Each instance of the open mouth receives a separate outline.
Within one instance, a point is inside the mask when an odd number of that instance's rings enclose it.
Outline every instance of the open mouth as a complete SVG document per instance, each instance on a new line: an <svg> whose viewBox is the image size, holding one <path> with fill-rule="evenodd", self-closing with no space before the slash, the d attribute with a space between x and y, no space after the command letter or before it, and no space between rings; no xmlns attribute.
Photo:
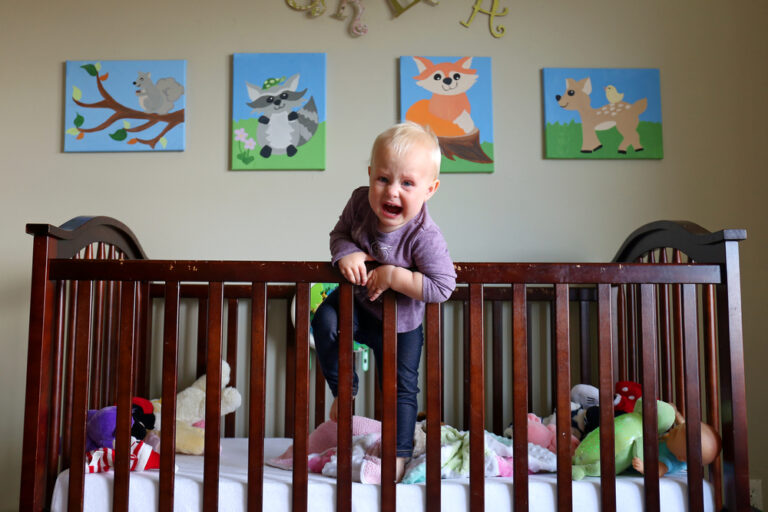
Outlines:
<svg viewBox="0 0 768 512"><path fill-rule="evenodd" d="M403 207L391 204L384 204L383 206L383 210L387 213L391 215L397 215L401 213Z"/></svg>

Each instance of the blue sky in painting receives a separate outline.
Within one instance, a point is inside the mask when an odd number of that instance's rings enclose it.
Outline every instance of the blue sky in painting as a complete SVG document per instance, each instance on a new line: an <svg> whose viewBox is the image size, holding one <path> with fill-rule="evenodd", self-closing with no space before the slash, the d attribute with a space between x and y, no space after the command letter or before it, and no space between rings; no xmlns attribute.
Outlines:
<svg viewBox="0 0 768 512"><path fill-rule="evenodd" d="M471 116L480 133L481 142L493 142L493 117L491 61L490 57L472 57L471 69L477 70L478 78L476 83L466 92L472 109ZM420 74L412 56L400 56L400 119L405 120L405 113L410 106L419 100L431 98L432 94L416 84L413 77ZM467 55L462 55L450 57L440 57L420 55L416 56L427 58L435 64L445 62L454 62Z"/></svg>
<svg viewBox="0 0 768 512"><path fill-rule="evenodd" d="M154 83L163 78L171 77L184 87L184 94L175 102L171 112L185 108L187 92L185 60L104 60L94 59L81 61L66 61L65 111L64 130L74 127L73 121L78 114L85 118L81 128L93 128L107 120L114 113L112 109L98 108L85 108L75 104L73 100L73 87L77 87L82 93L81 101L85 103L96 103L103 99L98 90L95 78L80 66L100 63L99 75L108 74L108 78L102 82L105 89L117 102L130 109L141 110L133 82L137 80L138 72L149 72ZM65 151L154 151L149 146L142 144L129 145L124 141L114 141L108 135L124 127L122 118L101 131L85 134L84 139L78 140L73 135L65 134ZM164 149L158 143L155 150L183 150L185 145L185 123L181 123L165 134L167 145ZM128 138L152 139L166 127L166 123L158 123L154 126L142 131L129 134ZM140 119L124 119L133 127L139 126L147 121Z"/></svg>
<svg viewBox="0 0 768 512"><path fill-rule="evenodd" d="M325 105L326 87L325 73L326 65L326 55L322 53L236 53L233 57L233 94L232 116L234 122L259 115L251 113L252 108L245 104L251 101L247 93L246 82L261 87L265 80L272 78L289 77L299 72L298 90L308 89L303 99L307 101L313 96L317 107L320 122L324 122L326 117Z"/></svg>
<svg viewBox="0 0 768 512"><path fill-rule="evenodd" d="M662 122L660 90L660 75L658 69L587 68L545 68L542 73L543 87L543 98L546 123L557 123L566 124L572 121L579 123L581 122L578 112L566 110L559 106L556 99L556 95L564 95L567 77L577 81L589 77L592 83L591 105L594 109L607 104L604 87L608 85L614 85L619 92L624 94L623 102L633 103L642 98L647 98L648 102L646 111L640 115L640 121Z"/></svg>

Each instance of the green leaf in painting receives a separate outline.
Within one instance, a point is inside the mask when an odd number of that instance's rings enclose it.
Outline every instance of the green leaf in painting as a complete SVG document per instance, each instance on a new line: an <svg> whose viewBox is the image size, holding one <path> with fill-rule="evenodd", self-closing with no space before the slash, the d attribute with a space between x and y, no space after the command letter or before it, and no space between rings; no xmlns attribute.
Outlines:
<svg viewBox="0 0 768 512"><path fill-rule="evenodd" d="M74 123L75 127L79 128L84 122L84 117L79 114L77 114L75 120L74 118Z"/></svg>
<svg viewBox="0 0 768 512"><path fill-rule="evenodd" d="M78 129L74 127L70 127L72 128L67 129L65 133L75 136L76 136L80 133Z"/></svg>
<svg viewBox="0 0 768 512"><path fill-rule="evenodd" d="M97 76L98 74L98 69L92 64L87 64L80 67L84 69L88 72L89 75L93 76Z"/></svg>
<svg viewBox="0 0 768 512"><path fill-rule="evenodd" d="M97 71L97 72L101 70L101 66L102 67L100 62L97 62L94 66Z"/></svg>
<svg viewBox="0 0 768 512"><path fill-rule="evenodd" d="M159 141L162 147L165 149L167 145L167 140L165 137L161 137Z"/></svg>
<svg viewBox="0 0 768 512"><path fill-rule="evenodd" d="M120 129L109 135L113 140L118 141L122 141L126 139L127 137L127 133L125 129Z"/></svg>
<svg viewBox="0 0 768 512"><path fill-rule="evenodd" d="M78 87L74 86L73 85L72 92L72 96L74 100L79 101L82 97L82 92Z"/></svg>
<svg viewBox="0 0 768 512"><path fill-rule="evenodd" d="M126 129L130 128L130 122L124 120L123 123L123 127Z"/></svg>

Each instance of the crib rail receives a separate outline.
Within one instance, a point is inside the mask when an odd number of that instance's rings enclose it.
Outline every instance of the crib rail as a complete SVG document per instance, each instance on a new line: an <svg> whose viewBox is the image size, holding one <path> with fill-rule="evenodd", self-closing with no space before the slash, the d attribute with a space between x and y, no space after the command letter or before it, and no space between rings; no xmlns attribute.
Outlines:
<svg viewBox="0 0 768 512"><path fill-rule="evenodd" d="M218 509L221 378L220 360L236 357L230 350L238 301L250 302L248 385L250 401L248 408L249 464L248 502L250 510L261 510L265 427L267 305L270 298L284 300L296 295L296 326L291 331L289 364L293 366L286 420L294 441L293 510L308 510L307 441L310 429L309 283L340 282L339 416L337 510L351 510L352 376L352 287L326 262L171 261L132 259L100 249L74 260L75 246L64 255L57 252L56 232L35 227L35 245L24 449L36 462L34 470L22 473L21 510L44 510L57 470L70 468L69 510L82 510L83 496L86 408L115 400L118 406L115 475L114 510L127 510L129 497L130 396L146 396L149 387L151 298L163 300L161 446L175 446L175 402L178 374L180 300L189 296L199 300L197 374L207 373L203 509ZM569 411L572 376L571 350L580 350L571 333L570 306L577 301L582 319L590 318L588 302L595 304L600 401L611 404L616 375L640 377L645 396L655 396L669 373L658 365L660 323L659 304L668 285L680 290L680 350L683 383L675 392L684 398L689 425L700 423L698 297L709 297L703 310L717 313L717 331L707 329L720 353L720 387L734 397L743 392L743 362L737 359L741 345L738 294L738 269L721 262L651 262L597 264L541 263L456 263L459 286L452 299L465 304L466 391L466 425L470 433L470 508L484 510L483 432L486 427L486 314L492 313L492 351L508 343L512 352L512 387L514 439L515 510L529 510L526 414L531 406L529 305L534 301L552 302L553 404L558 411ZM443 316L439 304L429 304L425 316L427 443L427 510L440 508L440 424L443 408ZM396 352L384 353L382 394L382 510L395 510ZM602 510L616 510L613 415L609 407L600 410ZM571 510L570 417L560 413L557 420L557 452L558 510ZM698 428L688 428L689 510L702 508L702 469ZM174 450L161 451L159 511L174 510ZM724 453L725 467L746 463L746 435L738 439L732 418L723 416L723 431L731 446ZM743 475L725 478L727 508L744 511ZM396 347L394 294L384 294L384 343ZM658 476L649 471L645 476L645 509L660 510ZM648 399L643 409L645 439L656 439L656 409ZM498 303L511 302L512 333L503 336ZM658 453L654 443L644 443L645 467L657 467ZM725 415L746 419L742 402ZM231 435L235 426L227 419L223 435ZM71 418L61 419L57 407L71 411ZM62 458L54 455L62 432ZM108 310L115 321L98 320ZM623 314L634 318L634 324L619 320ZM64 339L70 340L72 351L63 351ZM114 368L99 362L116 359ZM493 430L500 434L496 411ZM113 296L106 311L100 305ZM130 257L144 257L143 252L131 252ZM59 381L64 378L73 380L68 387ZM592 372L582 367L581 377Z"/></svg>

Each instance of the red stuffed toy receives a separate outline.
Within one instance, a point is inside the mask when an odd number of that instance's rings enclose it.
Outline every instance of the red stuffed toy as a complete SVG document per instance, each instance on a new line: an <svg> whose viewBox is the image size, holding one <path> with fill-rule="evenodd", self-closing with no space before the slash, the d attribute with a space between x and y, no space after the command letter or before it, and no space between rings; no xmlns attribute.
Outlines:
<svg viewBox="0 0 768 512"><path fill-rule="evenodd" d="M635 403L642 395L642 389L639 383L631 381L618 381L615 386L615 391L617 395L617 401L615 401L615 414L630 413L634 411Z"/></svg>

